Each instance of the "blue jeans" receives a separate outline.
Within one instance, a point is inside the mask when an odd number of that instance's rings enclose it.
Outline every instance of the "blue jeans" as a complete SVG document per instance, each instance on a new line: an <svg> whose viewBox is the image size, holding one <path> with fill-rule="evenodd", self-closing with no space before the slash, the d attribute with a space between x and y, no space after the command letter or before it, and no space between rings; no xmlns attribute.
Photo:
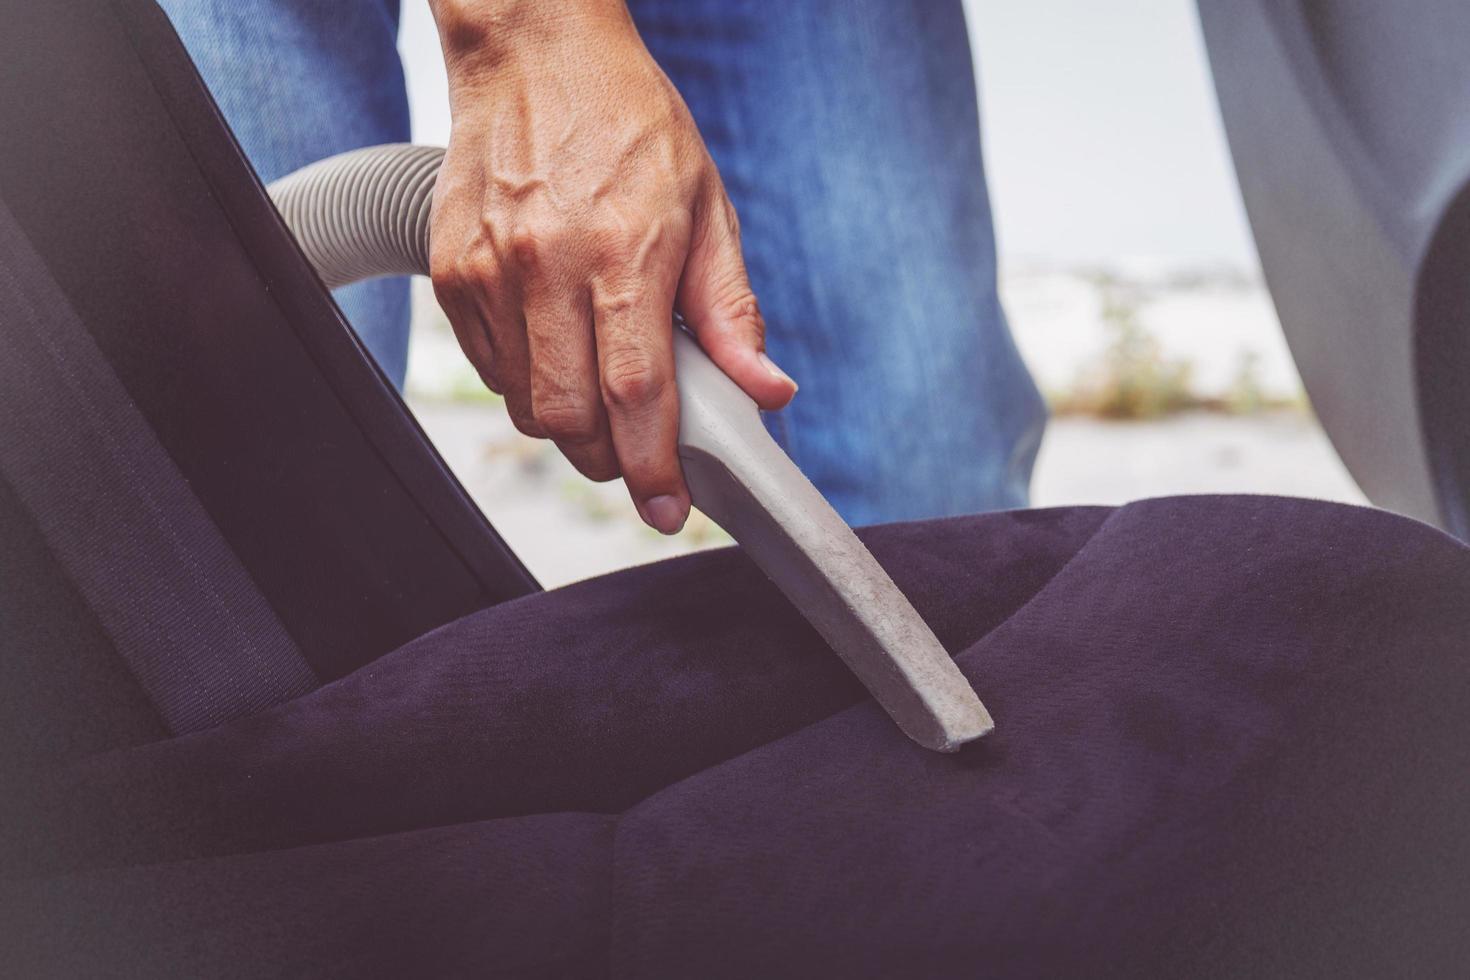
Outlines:
<svg viewBox="0 0 1470 980"><path fill-rule="evenodd" d="M771 356L802 383L799 395L771 424L789 453L850 523L863 524L1024 506L1045 409L1013 343L997 294L994 243L982 165L972 64L960 0L632 0L630 6L646 43L690 105L740 215L750 276L767 318ZM408 139L406 94L396 48L397 0L162 0L260 176L269 180L318 158L353 147ZM338 291L341 306L390 379L403 383L408 337L408 294L405 282L389 279Z"/></svg>

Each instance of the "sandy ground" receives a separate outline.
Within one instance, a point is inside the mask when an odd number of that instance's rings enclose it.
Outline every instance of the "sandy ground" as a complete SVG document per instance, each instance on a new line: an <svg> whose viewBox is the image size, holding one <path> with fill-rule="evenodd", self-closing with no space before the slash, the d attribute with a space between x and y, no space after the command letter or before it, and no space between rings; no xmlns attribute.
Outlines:
<svg viewBox="0 0 1470 980"><path fill-rule="evenodd" d="M1306 415L1283 413L1239 417L1205 414L1179 416L1160 421L1123 423L1071 418L1053 421L1039 458L1033 486L1033 503L1038 506L1096 503L1113 504L1144 497L1186 493L1272 493L1355 502L1363 500L1318 426ZM697 516L677 538L664 538L640 525L620 483L597 485L584 480L548 445L523 438L510 427L498 403L412 399L413 410L460 479L510 544L545 585L554 586L625 567L728 542L722 531Z"/></svg>

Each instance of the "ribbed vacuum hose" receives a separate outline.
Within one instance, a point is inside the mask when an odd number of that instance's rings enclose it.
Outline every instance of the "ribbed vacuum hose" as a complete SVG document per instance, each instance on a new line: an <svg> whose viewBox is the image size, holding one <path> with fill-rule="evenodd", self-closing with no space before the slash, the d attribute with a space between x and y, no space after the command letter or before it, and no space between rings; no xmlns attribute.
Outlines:
<svg viewBox="0 0 1470 980"><path fill-rule="evenodd" d="M330 289L381 276L425 274L429 271L429 229L433 187L445 152L442 148L407 144L388 144L351 151L324 159L269 184L268 191L308 259Z"/></svg>

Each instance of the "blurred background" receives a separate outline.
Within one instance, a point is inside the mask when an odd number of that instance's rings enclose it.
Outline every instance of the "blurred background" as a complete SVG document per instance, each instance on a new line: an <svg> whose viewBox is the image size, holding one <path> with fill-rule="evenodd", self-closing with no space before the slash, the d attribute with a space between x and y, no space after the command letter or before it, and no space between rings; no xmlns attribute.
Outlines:
<svg viewBox="0 0 1470 980"><path fill-rule="evenodd" d="M1033 482L1033 506L1118 502L1156 495L1209 492L1274 493L1364 502L1309 410L1262 280L1220 123L1193 0L1140 0L1124 5L1078 0L968 0L966 5L980 88L983 139L1000 256L1001 289L1016 341L1053 410ZM683 535L664 539L638 522L621 484L595 485L581 479L548 443L521 438L463 358L426 281L418 281L408 383L409 403L448 461L503 535L547 587L729 540L696 514ZM433 24L425 4L404 4L400 46L408 75L415 141L443 145L449 129L444 72Z"/></svg>

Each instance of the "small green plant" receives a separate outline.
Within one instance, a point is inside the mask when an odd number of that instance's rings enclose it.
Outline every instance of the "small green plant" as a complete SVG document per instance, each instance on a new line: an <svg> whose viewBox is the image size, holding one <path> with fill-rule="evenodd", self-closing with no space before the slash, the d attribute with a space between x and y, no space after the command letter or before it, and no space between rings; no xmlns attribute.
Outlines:
<svg viewBox="0 0 1470 980"><path fill-rule="evenodd" d="M1099 363L1082 371L1071 391L1059 398L1053 407L1058 414L1083 414L1115 419L1151 419L1194 406L1195 402L1190 390L1190 369L1187 363L1164 358L1157 341L1142 324L1139 317L1140 299L1137 294L1124 288L1112 277L1102 275L1096 278L1102 296L1102 318L1109 336L1108 344Z"/></svg>

